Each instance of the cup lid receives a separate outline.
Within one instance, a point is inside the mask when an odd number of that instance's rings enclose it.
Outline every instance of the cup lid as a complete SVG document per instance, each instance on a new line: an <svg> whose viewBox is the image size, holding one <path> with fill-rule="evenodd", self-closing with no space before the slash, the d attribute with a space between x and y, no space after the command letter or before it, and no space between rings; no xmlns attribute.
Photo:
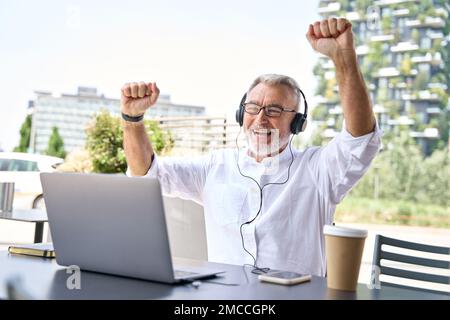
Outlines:
<svg viewBox="0 0 450 320"><path fill-rule="evenodd" d="M358 238L366 238L367 236L367 230L356 229L352 228L343 227L330 225L324 225L323 232L327 235Z"/></svg>

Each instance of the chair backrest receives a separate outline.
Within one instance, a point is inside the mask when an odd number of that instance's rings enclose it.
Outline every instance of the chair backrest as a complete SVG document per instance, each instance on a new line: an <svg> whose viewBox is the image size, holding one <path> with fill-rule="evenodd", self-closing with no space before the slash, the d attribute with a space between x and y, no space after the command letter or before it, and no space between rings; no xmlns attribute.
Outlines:
<svg viewBox="0 0 450 320"><path fill-rule="evenodd" d="M192 201L179 198L165 196L163 197L166 214L166 218L170 242L171 252L173 256L177 257L201 260L208 260L206 232L203 206Z"/></svg>
<svg viewBox="0 0 450 320"><path fill-rule="evenodd" d="M440 254L448 258L450 257L450 248L446 247L436 246L406 241L387 237L380 235L376 235L373 261L373 265L379 267L377 276L381 275L385 275L407 279L417 280L440 284L450 284L450 276L433 274L409 270L405 270L384 265L381 265L381 260L388 260L388 261L405 263L418 266L437 268L450 270L450 261L419 257L407 254L396 253L383 250L383 245L429 253ZM435 290L431 290L405 285L401 285L391 282L381 282L376 278L381 285L386 285L398 287L405 287L409 288L413 287L416 289L431 292L436 292L450 294L450 292Z"/></svg>

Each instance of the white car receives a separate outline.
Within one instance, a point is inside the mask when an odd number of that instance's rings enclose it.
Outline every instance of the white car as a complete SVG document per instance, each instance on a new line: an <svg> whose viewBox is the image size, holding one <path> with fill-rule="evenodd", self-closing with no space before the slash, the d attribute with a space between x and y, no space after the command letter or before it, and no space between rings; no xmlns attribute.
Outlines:
<svg viewBox="0 0 450 320"><path fill-rule="evenodd" d="M12 152L0 152L0 182L15 182L15 190L13 204L14 209L46 208L45 206L42 194L42 190L39 173L41 172L51 172L55 171L56 167L64 162L64 159L60 158L36 154Z"/></svg>

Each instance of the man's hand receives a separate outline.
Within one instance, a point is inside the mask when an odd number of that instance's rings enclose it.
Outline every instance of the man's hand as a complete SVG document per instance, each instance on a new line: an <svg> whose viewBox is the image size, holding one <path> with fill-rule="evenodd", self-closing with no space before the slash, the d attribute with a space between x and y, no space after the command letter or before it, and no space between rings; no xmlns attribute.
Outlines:
<svg viewBox="0 0 450 320"><path fill-rule="evenodd" d="M350 22L342 18L328 18L330 19L315 22L314 25L310 25L306 36L313 49L327 56L334 62L337 81L338 81L339 91L347 131L355 137L364 135L374 130L375 126L375 120L371 106L370 97L367 91L363 77L359 68L353 40L352 26Z"/></svg>
<svg viewBox="0 0 450 320"><path fill-rule="evenodd" d="M306 36L313 49L329 57L335 62L338 57L338 55L342 53L346 54L348 53L355 54L352 29L352 24L347 20L342 18L336 19L335 17L320 21L316 21L313 25L310 24Z"/></svg>
<svg viewBox="0 0 450 320"><path fill-rule="evenodd" d="M130 116L139 116L145 113L146 110L156 103L160 92L159 88L156 85L156 83L150 83L140 82L138 83L135 82L131 83L127 83L122 87L121 92L121 111L126 114Z"/></svg>

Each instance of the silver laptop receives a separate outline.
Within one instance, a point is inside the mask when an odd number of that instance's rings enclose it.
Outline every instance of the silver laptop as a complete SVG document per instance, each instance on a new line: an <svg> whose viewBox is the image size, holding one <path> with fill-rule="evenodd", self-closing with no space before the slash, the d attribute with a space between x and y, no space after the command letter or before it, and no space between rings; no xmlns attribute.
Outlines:
<svg viewBox="0 0 450 320"><path fill-rule="evenodd" d="M81 270L85 270L169 283L173 283L215 276L223 271L189 265L173 265L170 249L163 202L160 185L157 179L129 177L121 175L65 173L41 173L40 175L52 238L58 264L64 266L77 265Z"/></svg>

